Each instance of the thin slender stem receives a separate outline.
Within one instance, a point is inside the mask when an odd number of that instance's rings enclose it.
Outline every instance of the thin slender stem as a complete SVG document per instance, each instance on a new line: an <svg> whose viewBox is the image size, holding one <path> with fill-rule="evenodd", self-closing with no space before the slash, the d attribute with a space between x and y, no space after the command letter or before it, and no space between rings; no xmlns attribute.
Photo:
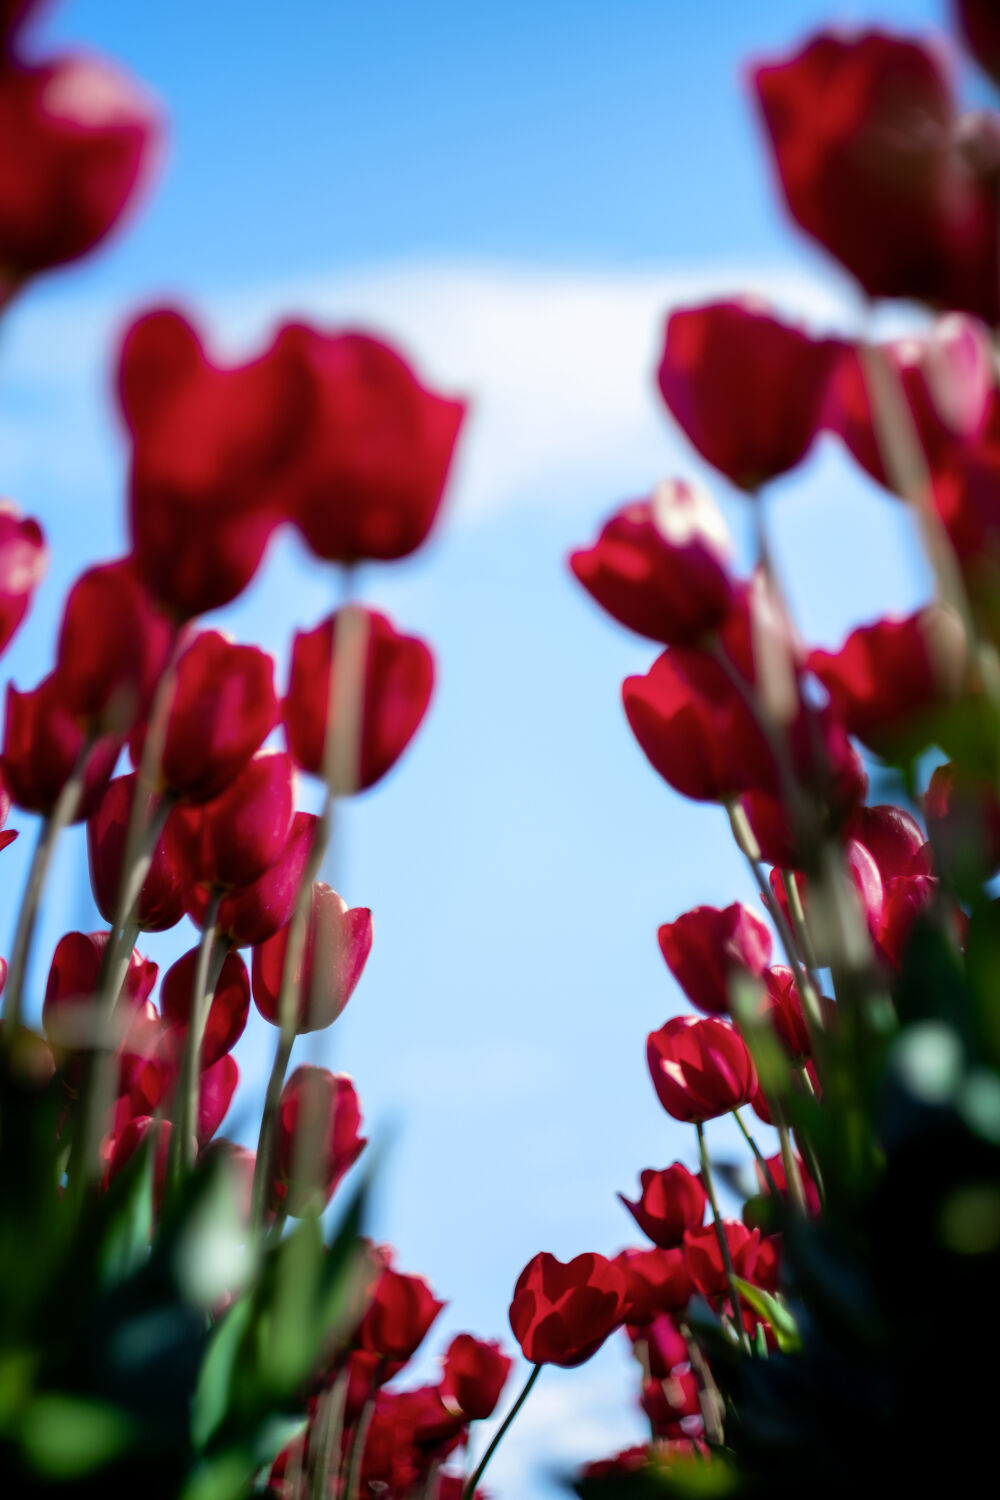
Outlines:
<svg viewBox="0 0 1000 1500"><path fill-rule="evenodd" d="M276 1120L285 1074L295 1037L294 1026L287 1028L283 1025L279 1031L274 1057L266 1091L253 1178L249 1230L251 1236L259 1235L263 1227L266 1210L266 1196L270 1178L270 1165Z"/></svg>
<svg viewBox="0 0 1000 1500"><path fill-rule="evenodd" d="M342 1445L344 1420L350 1377L349 1363L341 1370L332 1386L321 1399L318 1423L320 1440L319 1449L312 1463L312 1476L309 1493L309 1500L326 1500L328 1489L328 1480L335 1451L339 1451Z"/></svg>
<svg viewBox="0 0 1000 1500"><path fill-rule="evenodd" d="M753 1154L764 1178L768 1190L772 1196L776 1198L780 1197L780 1193L772 1173L757 1143L740 1114L738 1109L733 1109L732 1114Z"/></svg>
<svg viewBox="0 0 1000 1500"><path fill-rule="evenodd" d="M775 1123L778 1132L782 1162L789 1191L795 1208L801 1216L805 1217L807 1212L805 1194L798 1163L792 1148L788 1125L779 1106L776 1106Z"/></svg>
<svg viewBox="0 0 1000 1500"><path fill-rule="evenodd" d="M359 1416L351 1446L346 1485L344 1491L344 1500L361 1500L361 1483L364 1455L368 1435L375 1412L376 1399L373 1393L366 1401Z"/></svg>
<svg viewBox="0 0 1000 1500"><path fill-rule="evenodd" d="M687 1344L690 1362L697 1381L699 1401L706 1437L711 1445L721 1447L724 1443L724 1403L701 1348L687 1326L682 1323L680 1327Z"/></svg>
<svg viewBox="0 0 1000 1500"><path fill-rule="evenodd" d="M793 869L782 869L782 877L788 899L789 909L794 934L804 961L806 971L816 993L820 993L817 972L819 967L812 941L806 922L798 875Z"/></svg>
<svg viewBox="0 0 1000 1500"><path fill-rule="evenodd" d="M462 1493L462 1500L473 1500L476 1489L492 1458L514 1420L527 1399L544 1365L540 1363L534 1365L519 1395L491 1441L481 1461L467 1482Z"/></svg>
<svg viewBox="0 0 1000 1500"><path fill-rule="evenodd" d="M216 889L210 897L203 920L202 933L197 952L188 1020L175 1097L174 1124L169 1147L171 1188L175 1193L192 1164L197 1124L202 1043L214 992L228 949L227 943L219 939L215 928L223 893Z"/></svg>
<svg viewBox="0 0 1000 1500"><path fill-rule="evenodd" d="M712 1211L715 1230L728 1289L736 1335L748 1354L750 1351L750 1342L742 1320L741 1305L735 1282L735 1272L719 1206L702 1122L695 1122L699 1150L702 1178Z"/></svg>
<svg viewBox="0 0 1000 1500"><path fill-rule="evenodd" d="M42 893L59 835L73 820L78 810L83 791L86 766L94 743L93 738L88 738L82 746L72 771L63 786L51 811L41 826L29 870L15 931L4 998L4 1037L7 1048L13 1046L23 1018L23 996L29 958Z"/></svg>

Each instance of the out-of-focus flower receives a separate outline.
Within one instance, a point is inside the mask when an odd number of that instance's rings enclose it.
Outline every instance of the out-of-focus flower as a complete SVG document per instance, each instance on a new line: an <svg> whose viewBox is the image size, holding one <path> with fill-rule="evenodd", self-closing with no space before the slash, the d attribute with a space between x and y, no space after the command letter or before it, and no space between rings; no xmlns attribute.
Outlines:
<svg viewBox="0 0 1000 1500"><path fill-rule="evenodd" d="M399 1272L390 1265L384 1265L358 1332L357 1341L361 1348L385 1360L406 1362L412 1357L445 1304L435 1297L427 1281L421 1276Z"/></svg>
<svg viewBox="0 0 1000 1500"><path fill-rule="evenodd" d="M469 1334L459 1334L451 1342L444 1358L444 1372L441 1390L444 1403L454 1406L468 1420L482 1420L491 1416L496 1407L510 1371L512 1361L502 1350L498 1342L480 1340Z"/></svg>
<svg viewBox="0 0 1000 1500"><path fill-rule="evenodd" d="M325 883L314 882L303 954L292 981L296 1014L295 1029L298 1034L325 1028L341 1014L359 981L372 945L372 918L369 908L349 908L343 898ZM274 1024L280 1024L279 1004L291 926L287 924L253 951L253 998L261 1014Z"/></svg>
<svg viewBox="0 0 1000 1500"><path fill-rule="evenodd" d="M48 548L42 531L36 520L23 518L17 508L7 501L0 499L0 653L4 650L24 618L35 590L46 572L48 564Z"/></svg>
<svg viewBox="0 0 1000 1500"><path fill-rule="evenodd" d="M65 704L57 674L51 674L34 689L23 693L8 683L2 762L4 783L12 801L24 810L50 814L86 747L89 738ZM82 793L72 821L85 820L100 802L121 749L121 738L106 736L96 741L85 757Z"/></svg>
<svg viewBox="0 0 1000 1500"><path fill-rule="evenodd" d="M400 635L384 615L365 609L358 629L364 634L364 663L357 689L363 698L359 717L360 745L346 745L346 759L354 769L334 788L341 796L372 786L391 769L414 735L427 710L433 688L434 666L430 650L419 638ZM339 614L327 618L312 631L296 633L293 643L288 694L284 704L284 721L289 748L296 763L311 774L323 775L331 667L336 658L335 643ZM331 733L346 732L335 720ZM332 671L342 670L338 661ZM357 616L359 607L350 606Z"/></svg>
<svg viewBox="0 0 1000 1500"><path fill-rule="evenodd" d="M668 320L665 345L658 372L659 389L669 410L699 453L737 486L750 492L795 467L805 456L820 425L827 385L841 346L831 341L814 341L801 330L782 323L762 305L748 300L710 304L674 312Z"/></svg>
<svg viewBox="0 0 1000 1500"><path fill-rule="evenodd" d="M772 949L771 934L765 923L744 905L737 902L722 910L707 906L697 907L658 929L659 946L667 965L689 1001L699 1009L708 1013L724 1014L728 1012L731 985L742 976L760 977L770 961Z"/></svg>
<svg viewBox="0 0 1000 1500"><path fill-rule="evenodd" d="M87 825L87 840L91 887L100 914L110 925L115 919L129 824L138 778L137 772L116 778L109 783L96 810L90 815ZM162 835L157 843L135 907L134 918L142 931L164 931L179 923L184 911L183 882L168 857L165 841Z"/></svg>
<svg viewBox="0 0 1000 1500"><path fill-rule="evenodd" d="M250 982L245 964L238 954L231 952L226 955L211 999L202 1039L200 1058L202 1069L208 1068L231 1050L245 1029L250 1004ZM197 965L198 951L197 947L188 951L165 972L161 986L160 1001L164 1020L182 1035L188 1027L194 1002L193 985Z"/></svg>
<svg viewBox="0 0 1000 1500"><path fill-rule="evenodd" d="M303 1064L290 1075L283 1088L279 1107L272 1194L275 1207L283 1207L291 1217L309 1217L322 1212L343 1176L357 1159L367 1142L359 1133L361 1118L360 1106L352 1080L344 1074L335 1075L323 1068Z"/></svg>
<svg viewBox="0 0 1000 1500"><path fill-rule="evenodd" d="M726 617L733 599L733 585L726 565L731 545L721 512L702 487L681 480L660 483L648 500L631 502L606 522L594 546L571 553L570 564L577 579L612 617L631 630L665 644L694 644L718 627Z"/></svg>

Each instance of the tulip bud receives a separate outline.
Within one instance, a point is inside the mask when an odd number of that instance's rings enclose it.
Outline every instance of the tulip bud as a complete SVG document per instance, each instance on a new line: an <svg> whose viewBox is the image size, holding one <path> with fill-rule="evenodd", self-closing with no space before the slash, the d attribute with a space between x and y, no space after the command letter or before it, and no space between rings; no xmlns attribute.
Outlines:
<svg viewBox="0 0 1000 1500"><path fill-rule="evenodd" d="M669 968L690 1002L705 1012L723 1014L728 1012L731 985L745 976L760 977L770 960L772 947L771 933L763 922L741 903L734 903L723 910L700 906L658 929L659 946Z"/></svg>
<svg viewBox="0 0 1000 1500"><path fill-rule="evenodd" d="M91 886L100 915L110 924L115 920L123 873L122 866L138 777L135 772L114 779L108 785L96 810L90 815L87 825L87 843ZM169 859L164 839L162 835L157 843L134 910L134 917L141 931L163 931L175 926L184 914L184 894L182 880Z"/></svg>
<svg viewBox="0 0 1000 1500"><path fill-rule="evenodd" d="M680 1248L651 1250L627 1249L620 1252L614 1261L626 1278L626 1303L623 1320L630 1325L645 1326L666 1314L678 1313L685 1308L693 1290L691 1278Z"/></svg>
<svg viewBox="0 0 1000 1500"><path fill-rule="evenodd" d="M620 1200L629 1211L642 1231L660 1248L670 1248L681 1244L686 1229L701 1224L704 1214L706 1198L700 1177L690 1172L679 1162L661 1171L643 1170L640 1176L641 1196L635 1204L619 1193Z"/></svg>
<svg viewBox="0 0 1000 1500"><path fill-rule="evenodd" d="M372 786L391 769L418 729L430 701L434 677L433 657L422 640L398 634L386 617L369 610L353 609L363 635L363 664L355 687L362 700L357 722L360 744L347 746L345 760L354 768L334 790L342 796ZM296 634L293 645L288 696L283 707L286 736L292 757L302 769L316 775L323 775L331 671L354 671L354 664L341 665L335 646L340 615L334 615L309 632ZM346 718L339 732L348 732L352 726ZM332 723L331 734L338 735L338 723Z"/></svg>
<svg viewBox="0 0 1000 1500"><path fill-rule="evenodd" d="M319 821L315 815L295 812L285 846L278 858L256 880L225 897L220 904L216 925L217 931L234 945L239 947L263 943L287 924L293 913L299 888ZM186 905L187 912L199 926L204 922L211 895L207 887L197 886L188 890Z"/></svg>
<svg viewBox="0 0 1000 1500"><path fill-rule="evenodd" d="M739 1034L726 1022L716 1017L702 1018L682 1016L668 1021L659 1031L650 1034L647 1041L647 1061L656 1092L664 1109L676 1119L690 1123L699 1123L739 1108L750 1101L757 1087L756 1073L746 1046Z"/></svg>
<svg viewBox="0 0 1000 1500"><path fill-rule="evenodd" d="M231 952L226 955L213 994L204 1029L200 1054L201 1068L206 1069L229 1053L244 1031L248 1016L250 997L250 983L245 964L238 954ZM194 999L193 986L199 953L196 948L189 951L166 971L161 984L160 999L164 1020L182 1034L188 1028Z"/></svg>
<svg viewBox="0 0 1000 1500"><path fill-rule="evenodd" d="M495 1409L507 1380L512 1362L502 1351L498 1342L479 1340L468 1334L460 1334L453 1339L444 1358L444 1376L442 1384L442 1397L446 1404L452 1406L468 1420L482 1420L490 1417Z"/></svg>
<svg viewBox="0 0 1000 1500"><path fill-rule="evenodd" d="M372 944L372 920L369 908L348 908L346 901L324 883L316 882L313 887L304 951L293 977L297 1034L324 1029L339 1017L361 977ZM291 928L290 923L253 951L253 996L259 1012L270 1022L281 1025L280 998Z"/></svg>
<svg viewBox="0 0 1000 1500"><path fill-rule="evenodd" d="M165 832L168 852L175 868L186 882L218 889L240 888L252 883L276 862L288 841L294 810L294 770L290 757L274 750L259 750L249 759L225 790L212 800L193 807L179 806L170 813Z"/></svg>
<svg viewBox="0 0 1000 1500"><path fill-rule="evenodd" d="M434 1321L445 1304L435 1297L424 1277L400 1273L387 1264L381 1273L359 1329L357 1340L362 1349L386 1359L406 1362L413 1356Z"/></svg>
<svg viewBox="0 0 1000 1500"><path fill-rule="evenodd" d="M3 776L11 800L22 809L49 815L75 768L86 743L86 735L66 707L57 675L52 674L30 692L21 692L8 683L3 745ZM82 793L72 821L78 822L87 818L101 799L120 752L121 740L105 736L96 742L86 758Z"/></svg>
<svg viewBox="0 0 1000 1500"><path fill-rule="evenodd" d="M361 1121L360 1107L352 1080L344 1074L333 1075L327 1069L304 1065L294 1071L283 1087L279 1108L272 1195L275 1204L295 1218L312 1217L325 1209L342 1177L355 1162L367 1141L358 1134Z"/></svg>

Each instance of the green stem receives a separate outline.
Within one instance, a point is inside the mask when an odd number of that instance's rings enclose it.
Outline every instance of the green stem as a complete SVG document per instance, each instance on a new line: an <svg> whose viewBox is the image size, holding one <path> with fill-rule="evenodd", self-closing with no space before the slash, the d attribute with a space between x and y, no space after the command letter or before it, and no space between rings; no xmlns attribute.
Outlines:
<svg viewBox="0 0 1000 1500"><path fill-rule="evenodd" d="M807 1212L805 1194L800 1172L792 1147L788 1125L779 1106L776 1106L775 1123L778 1132L782 1162L790 1195L797 1212L804 1218Z"/></svg>
<svg viewBox="0 0 1000 1500"><path fill-rule="evenodd" d="M773 1197L779 1198L780 1194L772 1173L758 1145L741 1116L738 1110L734 1109L732 1113L761 1170L768 1190Z"/></svg>
<svg viewBox="0 0 1000 1500"><path fill-rule="evenodd" d="M478 1485L493 1456L526 1400L543 1368L543 1364L539 1363L534 1365L518 1397L492 1439L481 1461L463 1489L462 1500L472 1500Z"/></svg>
<svg viewBox="0 0 1000 1500"><path fill-rule="evenodd" d="M344 1500L361 1500L361 1483L364 1455L368 1435L375 1412L376 1399L374 1393L366 1401L359 1416L350 1451L350 1457L344 1494Z"/></svg>
<svg viewBox="0 0 1000 1500"><path fill-rule="evenodd" d="M223 892L216 889L210 897L203 920L192 985L190 1009L175 1097L174 1124L169 1147L170 1170L167 1176L175 1193L192 1166L197 1128L201 1053L204 1033L214 993L229 946L217 936L216 925Z"/></svg>
<svg viewBox="0 0 1000 1500"><path fill-rule="evenodd" d="M350 1378L350 1367L346 1364L332 1386L321 1399L319 1424L320 1439L319 1450L312 1462L312 1476L309 1493L309 1500L326 1500L328 1492L328 1483L335 1451L339 1452L342 1445L345 1412Z"/></svg>
<svg viewBox="0 0 1000 1500"><path fill-rule="evenodd" d="M4 999L4 1026L5 1046L12 1047L23 1020L23 995L29 957L42 893L59 834L74 820L83 791L86 766L94 741L89 737L83 744L71 773L60 792L52 809L41 826L29 870L15 931Z"/></svg>
<svg viewBox="0 0 1000 1500"><path fill-rule="evenodd" d="M735 1282L735 1272L719 1206L705 1138L703 1123L699 1121L695 1125L698 1141L702 1178L712 1211L714 1225L728 1289L735 1331L746 1352L750 1354L750 1343L742 1318L741 1305Z"/></svg>

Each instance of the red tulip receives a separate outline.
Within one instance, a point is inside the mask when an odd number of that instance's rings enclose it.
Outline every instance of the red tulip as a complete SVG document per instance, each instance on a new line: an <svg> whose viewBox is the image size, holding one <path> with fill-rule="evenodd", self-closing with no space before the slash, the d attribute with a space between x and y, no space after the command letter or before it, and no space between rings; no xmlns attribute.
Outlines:
<svg viewBox="0 0 1000 1500"><path fill-rule="evenodd" d="M459 1334L451 1342L444 1358L444 1373L441 1392L445 1404L454 1408L467 1420L482 1420L490 1417L495 1409L507 1380L512 1362L503 1352L498 1342L480 1340L468 1334Z"/></svg>
<svg viewBox="0 0 1000 1500"><path fill-rule="evenodd" d="M630 676L623 685L623 700L630 728L653 767L676 791L695 800L720 801L729 799L757 779L771 781L773 765L767 745L737 689L731 684L720 665L709 655L693 649L674 647L663 653L644 677Z"/></svg>
<svg viewBox="0 0 1000 1500"><path fill-rule="evenodd" d="M276 352L296 365L307 392L309 427L290 480L289 511L312 550L321 558L347 563L368 559L388 560L406 556L425 540L439 509L465 407L463 402L444 399L425 388L397 352L375 339L355 333L325 335L302 325L288 325L277 335Z"/></svg>
<svg viewBox="0 0 1000 1500"><path fill-rule="evenodd" d="M923 874L893 877L887 882L883 911L877 934L878 947L894 968L901 968L911 933L919 915L930 908L938 896L939 882L935 877Z"/></svg>
<svg viewBox="0 0 1000 1500"><path fill-rule="evenodd" d="M91 1004L96 994L103 955L111 934L99 931L90 933L70 932L60 938L51 960L42 1010L42 1020L47 1034L65 1046L75 1049L95 1045L94 1036L96 1018L91 1016ZM123 999L131 1011L140 1014L153 989L158 971L157 964L132 951L122 993Z"/></svg>
<svg viewBox="0 0 1000 1500"><path fill-rule="evenodd" d="M226 1053L214 1063L204 1068L199 1077L199 1093L197 1113L197 1139L200 1147L207 1145L221 1125L230 1107L239 1079L238 1065L230 1053Z"/></svg>
<svg viewBox="0 0 1000 1500"><path fill-rule="evenodd" d="M681 1163L676 1163L662 1171L645 1170L640 1174L641 1192L639 1200L633 1203L620 1193L619 1198L632 1215L639 1227L659 1248L673 1248L681 1243L685 1230L701 1223L704 1215L706 1198L700 1177L690 1172Z"/></svg>
<svg viewBox="0 0 1000 1500"><path fill-rule="evenodd" d="M407 1362L414 1354L445 1304L435 1297L427 1281L422 1276L400 1273L387 1263L382 1270L359 1328L357 1341L362 1349L387 1360Z"/></svg>
<svg viewBox="0 0 1000 1500"><path fill-rule="evenodd" d="M173 797L194 803L208 802L224 791L243 769L277 722L278 706L273 684L274 661L259 648L233 644L216 630L198 633L179 659L167 725L160 772L163 789ZM140 762L146 731L141 725L129 742L134 763Z"/></svg>
<svg viewBox="0 0 1000 1500"><path fill-rule="evenodd" d="M421 640L398 634L385 616L364 609L362 629L364 637L363 679L356 684L364 696L360 722L360 745L346 745L347 758L354 770L335 789L341 796L370 787L391 769L418 729L429 704L434 678L433 656ZM324 621L311 632L296 634L293 645L288 695L283 706L286 737L293 758L303 770L322 776L334 637L340 612ZM353 716L347 708L347 722Z"/></svg>
<svg viewBox="0 0 1000 1500"><path fill-rule="evenodd" d="M820 1213L821 1203L818 1189L803 1161L796 1155L794 1159L797 1172L803 1191L807 1211L811 1216ZM783 1158L780 1152L765 1159L765 1163L773 1183L782 1199L788 1202L791 1197ZM759 1164L755 1167L761 1193L770 1191L770 1185ZM759 1251L752 1279L758 1280L761 1266L761 1255ZM765 1237L761 1243L761 1251L773 1241Z"/></svg>
<svg viewBox="0 0 1000 1500"><path fill-rule="evenodd" d="M658 372L659 388L668 409L699 453L737 486L750 492L796 466L805 456L820 425L828 382L841 346L831 341L815 342L802 331L776 320L764 306L748 300L718 303L674 312L668 320L665 345Z"/></svg>
<svg viewBox="0 0 1000 1500"><path fill-rule="evenodd" d="M535 1255L518 1277L509 1311L510 1325L526 1359L535 1364L546 1363L569 1368L584 1363L623 1321L626 1305L626 1279L621 1269L613 1262L593 1253L582 1254L565 1264L545 1252Z"/></svg>
<svg viewBox="0 0 1000 1500"><path fill-rule="evenodd" d="M921 742L934 715L959 693L965 665L965 646L962 628L954 615L942 605L932 605L906 618L886 618L852 632L838 652L812 651L808 664L830 694L834 709L849 731L878 753Z"/></svg>
<svg viewBox="0 0 1000 1500"><path fill-rule="evenodd" d="M858 808L847 829L851 837L862 843L874 859L884 883L897 876L914 873L914 865L921 857L926 842L924 834L915 818L903 809L887 804L874 806L863 806Z"/></svg>
<svg viewBox="0 0 1000 1500"><path fill-rule="evenodd" d="M17 152L6 152L0 172L0 263L5 281L16 287L26 276L82 256L105 238L143 187L158 154L161 123L149 99L109 62L94 56L70 54L38 67L8 60L0 73L0 138L17 142Z"/></svg>
<svg viewBox="0 0 1000 1500"><path fill-rule="evenodd" d="M288 841L294 810L294 769L289 756L273 750L260 750L253 754L227 788L210 801L197 806L174 808L165 829L167 848L174 867L188 884L203 884L214 889L240 888L253 882L276 862Z"/></svg>
<svg viewBox="0 0 1000 1500"><path fill-rule="evenodd" d="M621 1251L614 1259L626 1278L627 1299L624 1320L629 1325L642 1326L650 1324L663 1315L677 1313L685 1308L694 1289L680 1248L658 1249L628 1249Z"/></svg>
<svg viewBox="0 0 1000 1500"><path fill-rule="evenodd" d="M729 1112L749 1102L757 1087L756 1073L745 1043L729 1023L717 1017L699 1018L681 1015L670 1020L658 1031L650 1034L647 1041L647 1061L656 1092L664 1109L676 1119L690 1123L701 1122Z"/></svg>
<svg viewBox="0 0 1000 1500"><path fill-rule="evenodd" d="M212 996L203 1035L200 1058L202 1068L208 1068L231 1050L244 1031L248 1016L250 997L250 982L245 964L238 954L230 952L226 956ZM193 988L198 952L197 947L187 952L168 969L163 977L160 994L160 1002L165 1022L183 1033L189 1024L194 997Z"/></svg>
<svg viewBox="0 0 1000 1500"><path fill-rule="evenodd" d="M256 880L224 897L220 905L216 925L218 933L238 947L264 943L288 923L293 913L299 888L319 820L316 816L300 812L294 814L290 832L284 848L276 861ZM199 885L187 893L186 911L199 926L204 922L210 898L208 888Z"/></svg>
<svg viewBox="0 0 1000 1500"><path fill-rule="evenodd" d="M882 919L885 889L876 862L865 846L854 839L849 839L844 850L846 873L857 903L858 913L873 938L877 935ZM830 919L825 908L821 913L814 912L809 882L803 875L796 875L796 883L804 910L805 922L816 957L821 966L831 962L833 937L830 929ZM791 918L784 873L772 868L769 879L775 898L790 922Z"/></svg>
<svg viewBox="0 0 1000 1500"><path fill-rule="evenodd" d="M598 540L589 550L573 552L569 561L576 578L615 620L640 634L666 644L695 644L722 624L733 600L733 587L726 565L731 544L722 517L708 493L698 486L679 481L658 484L650 499L628 504L605 524Z"/></svg>
<svg viewBox="0 0 1000 1500"><path fill-rule="evenodd" d="M8 683L3 746L3 779L12 801L22 809L47 814L52 811L86 744L85 734L64 703L59 678L53 673L30 692L21 692ZM73 820L77 822L87 818L100 801L120 753L121 739L105 736L94 744L86 759L83 789Z"/></svg>
<svg viewBox="0 0 1000 1500"><path fill-rule="evenodd" d="M87 841L91 886L100 915L110 924L114 921L119 897L126 841L138 776L135 772L115 779L109 783L98 806L87 821ZM164 838L160 836L133 913L141 931L164 931L176 925L184 914L184 894L182 880L169 859Z"/></svg>
<svg viewBox="0 0 1000 1500"><path fill-rule="evenodd" d="M965 444L980 439L995 404L990 344L981 325L957 314L938 320L929 338L906 338L879 347L876 356L889 364L902 390L922 450L932 473L959 459ZM898 477L887 467L883 436L874 415L865 363L859 350L845 348L830 385L824 423L841 438L856 461L881 485L897 494Z"/></svg>
<svg viewBox="0 0 1000 1500"><path fill-rule="evenodd" d="M700 1406L697 1379L690 1369L673 1373L663 1380L655 1379L644 1381L640 1398L640 1405L657 1434L664 1434L668 1426L686 1419L700 1417Z"/></svg>
<svg viewBox="0 0 1000 1500"><path fill-rule="evenodd" d="M658 1379L666 1378L673 1369L689 1362L689 1349L687 1341L670 1314L660 1314L648 1324L628 1330L634 1346L640 1346L651 1375Z"/></svg>
<svg viewBox="0 0 1000 1500"><path fill-rule="evenodd" d="M854 275L869 296L911 298L996 320L1000 287L997 278L995 222L991 233L986 221L996 202L986 174L969 161L963 144L968 124L957 121L950 83L938 53L921 43L873 31L852 35L820 33L796 56L756 69L754 81L786 201L794 220Z"/></svg>
<svg viewBox="0 0 1000 1500"><path fill-rule="evenodd" d="M798 1060L805 1060L812 1052L811 1038L792 969L775 965L764 972L764 992L758 1008L759 1014L773 1029L789 1056Z"/></svg>
<svg viewBox="0 0 1000 1500"><path fill-rule="evenodd" d="M770 960L772 948L771 933L762 920L741 903L734 903L724 910L703 906L683 914L673 922L661 925L658 931L660 949L671 972L690 1002L705 1012L723 1014L728 1013L731 986L743 976L760 977Z"/></svg>
<svg viewBox="0 0 1000 1500"><path fill-rule="evenodd" d="M7 646L25 616L35 590L45 574L48 564L48 549L41 529L35 520L22 518L18 509L8 501L0 500L0 653Z"/></svg>
<svg viewBox="0 0 1000 1500"><path fill-rule="evenodd" d="M122 410L131 433L130 524L136 565L150 589L178 619L188 619L235 599L252 578L281 515L275 497L302 436L307 392L296 362L275 346L247 364L222 369L209 361L196 330L179 312L164 308L144 315L125 334L119 361L119 391Z"/></svg>
<svg viewBox="0 0 1000 1500"><path fill-rule="evenodd" d="M715 1223L686 1232L682 1251L695 1288L705 1297L724 1296L728 1288L717 1231ZM741 1221L723 1221L722 1227L736 1275L748 1280L752 1278L760 1242L760 1230L750 1230Z"/></svg>
<svg viewBox="0 0 1000 1500"><path fill-rule="evenodd" d="M343 898L323 882L314 883L304 951L294 977L297 1034L323 1029L337 1019L349 1000L363 972L372 943L372 917L368 908L349 908ZM280 1024L280 996L291 926L287 925L253 951L253 997L259 1011L269 1022Z"/></svg>
<svg viewBox="0 0 1000 1500"><path fill-rule="evenodd" d="M4 825L10 813L12 802L4 780L2 759L0 762L0 850L9 846L18 836L18 830L4 829Z"/></svg>
<svg viewBox="0 0 1000 1500"><path fill-rule="evenodd" d="M996 83L1000 84L1000 18L993 0L954 0L954 7L962 36L973 58L993 79Z"/></svg>
<svg viewBox="0 0 1000 1500"><path fill-rule="evenodd" d="M108 1163L107 1176L108 1183L127 1165L148 1135L152 1135L153 1173L153 1196L154 1214L158 1216L162 1205L165 1188L172 1125L169 1119L158 1119L148 1116L136 1116L126 1121L114 1138Z"/></svg>
<svg viewBox="0 0 1000 1500"><path fill-rule="evenodd" d="M341 1179L357 1159L367 1141L358 1134L362 1116L356 1092L351 1078L309 1065L299 1066L286 1081L280 1100L272 1193L275 1206L283 1207L290 1216L299 1218L315 1216L325 1208Z"/></svg>
<svg viewBox="0 0 1000 1500"><path fill-rule="evenodd" d="M154 693L172 653L176 629L154 606L127 559L90 568L77 580L67 596L59 639L57 672L63 700L72 714L97 729L124 731L150 707Z"/></svg>

